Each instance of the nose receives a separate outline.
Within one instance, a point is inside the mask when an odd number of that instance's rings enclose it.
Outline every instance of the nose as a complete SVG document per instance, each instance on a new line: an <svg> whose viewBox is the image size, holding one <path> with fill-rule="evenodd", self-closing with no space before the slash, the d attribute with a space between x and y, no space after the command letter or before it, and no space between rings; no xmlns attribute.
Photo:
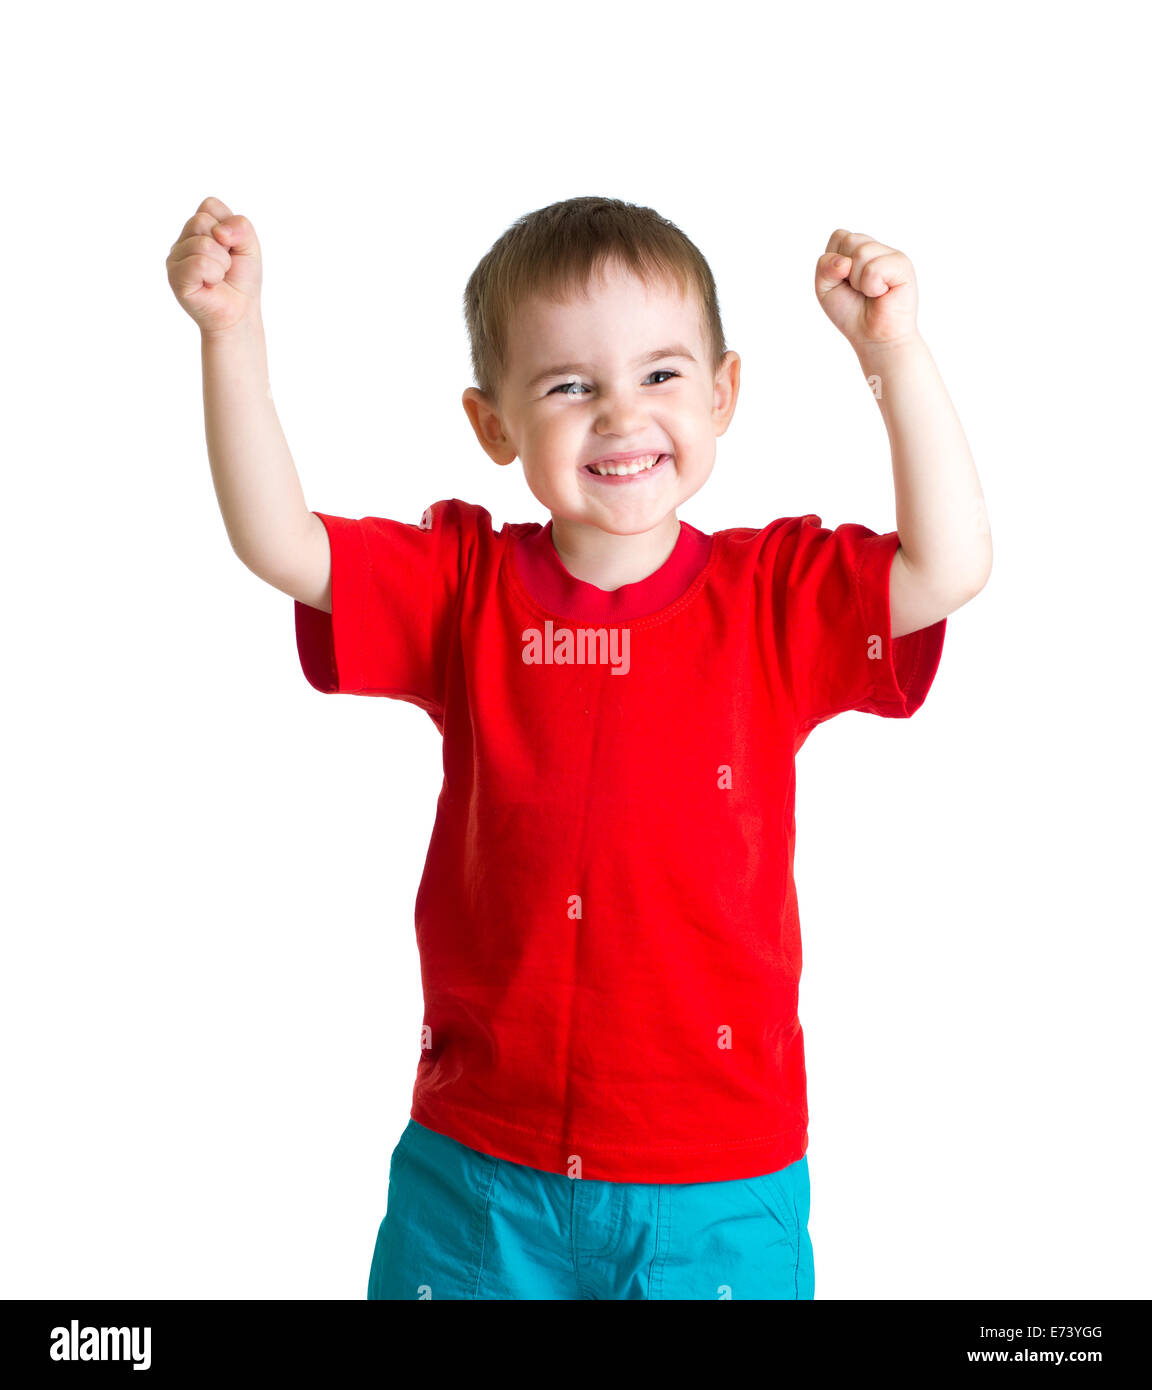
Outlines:
<svg viewBox="0 0 1152 1390"><path fill-rule="evenodd" d="M620 389L602 395L596 421L597 433L624 436L639 434L646 424L647 416L645 404L629 389Z"/></svg>

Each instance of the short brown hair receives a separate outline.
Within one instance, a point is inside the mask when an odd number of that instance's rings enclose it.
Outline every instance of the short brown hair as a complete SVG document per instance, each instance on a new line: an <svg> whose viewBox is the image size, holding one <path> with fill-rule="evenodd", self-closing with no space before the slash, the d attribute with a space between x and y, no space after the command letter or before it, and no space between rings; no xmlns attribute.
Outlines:
<svg viewBox="0 0 1152 1390"><path fill-rule="evenodd" d="M536 294L563 299L586 288L593 277L612 261L619 262L648 285L660 280L675 283L686 296L694 290L701 308L703 336L712 353L712 371L718 370L726 350L714 277L702 253L678 227L652 209L607 197L581 196L558 202L519 217L492 246L470 275L463 298L475 383L482 392L495 402L509 361L508 325L518 303Z"/></svg>

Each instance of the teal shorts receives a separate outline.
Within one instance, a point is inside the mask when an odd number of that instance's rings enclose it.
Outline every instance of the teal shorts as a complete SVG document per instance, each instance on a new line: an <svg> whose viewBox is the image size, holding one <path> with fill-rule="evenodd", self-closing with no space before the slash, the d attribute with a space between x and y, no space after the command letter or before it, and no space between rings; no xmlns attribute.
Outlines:
<svg viewBox="0 0 1152 1390"><path fill-rule="evenodd" d="M781 1170L748 1179L694 1183L632 1183L572 1178L500 1159L466 1146L410 1119L391 1157L386 1214L377 1232L367 1299L628 1300L814 1299L813 1253L808 1231L810 1196L807 1154Z"/></svg>

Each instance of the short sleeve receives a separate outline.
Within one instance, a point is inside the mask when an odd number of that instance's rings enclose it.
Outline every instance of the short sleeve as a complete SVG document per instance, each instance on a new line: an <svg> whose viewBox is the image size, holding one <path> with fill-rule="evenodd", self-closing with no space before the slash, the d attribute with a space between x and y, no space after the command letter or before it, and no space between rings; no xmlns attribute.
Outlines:
<svg viewBox="0 0 1152 1390"><path fill-rule="evenodd" d="M417 524L376 517L353 519L317 512L328 533L331 551L331 615L295 601L295 627L300 664L307 679L320 692L383 696L409 701L433 713L442 708L448 656L455 628L464 563L465 504L451 498L431 504Z"/></svg>
<svg viewBox="0 0 1152 1390"><path fill-rule="evenodd" d="M832 530L822 526L819 516L810 515L792 520L785 529L775 558L773 608L780 668L792 697L797 728L803 730L850 709L892 718L909 718L924 702L940 663L947 619L896 638L891 637L890 572L900 541L896 531L879 534L860 524L846 523Z"/></svg>

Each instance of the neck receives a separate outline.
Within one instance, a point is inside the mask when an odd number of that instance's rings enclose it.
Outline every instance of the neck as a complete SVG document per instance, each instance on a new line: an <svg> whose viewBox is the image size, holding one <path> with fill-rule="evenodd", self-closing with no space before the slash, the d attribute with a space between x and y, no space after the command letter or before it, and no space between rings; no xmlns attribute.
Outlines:
<svg viewBox="0 0 1152 1390"><path fill-rule="evenodd" d="M552 544L563 565L574 577L605 591L613 591L625 585L639 582L657 571L670 557L679 539L680 523L673 511L659 526L649 531L633 535L616 535L584 523L572 523L562 518L552 517Z"/></svg>

